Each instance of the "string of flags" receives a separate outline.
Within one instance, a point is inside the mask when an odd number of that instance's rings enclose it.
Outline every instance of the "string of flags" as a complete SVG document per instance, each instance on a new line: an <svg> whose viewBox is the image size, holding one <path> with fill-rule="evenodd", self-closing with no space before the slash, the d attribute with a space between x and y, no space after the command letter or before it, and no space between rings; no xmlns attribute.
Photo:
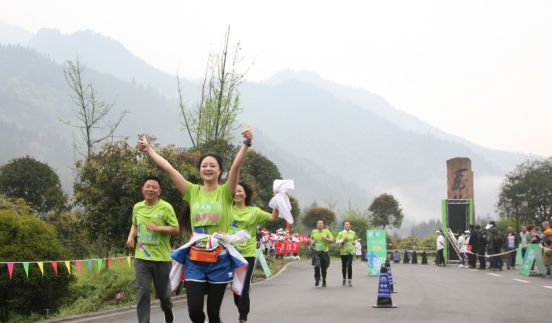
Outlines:
<svg viewBox="0 0 552 323"><path fill-rule="evenodd" d="M436 250L436 247L425 247L417 246L405 245L401 245L389 243L387 246L393 248L406 248L416 250Z"/></svg>
<svg viewBox="0 0 552 323"><path fill-rule="evenodd" d="M110 258L98 259L72 260L49 261L45 261L37 262L39 261L27 262L0 262L0 264L6 264L8 268L10 279L11 281L15 264L19 264L23 265L27 278L29 277L29 264L37 264L43 276L44 274L44 264L49 263L52 265L57 277L58 271L58 263L64 263L67 268L68 272L71 273L71 262L75 262L78 269L80 275L81 273L81 266L83 262L88 264L89 269L91 274L92 272L93 262L96 261L98 265L98 272L102 271L101 270L103 261L107 260L110 269L112 266L112 261L118 259L120 264L121 268L123 268L123 258L126 258L129 267L131 267L131 258L134 258L134 256L127 256L123 257Z"/></svg>

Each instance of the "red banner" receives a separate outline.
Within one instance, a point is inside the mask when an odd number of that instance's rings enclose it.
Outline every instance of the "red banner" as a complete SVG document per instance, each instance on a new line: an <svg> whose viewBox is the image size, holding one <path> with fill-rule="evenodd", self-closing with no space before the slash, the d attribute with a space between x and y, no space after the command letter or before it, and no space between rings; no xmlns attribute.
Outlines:
<svg viewBox="0 0 552 323"><path fill-rule="evenodd" d="M300 243L305 244L306 244L310 237L305 235L299 235L298 238L300 241Z"/></svg>
<svg viewBox="0 0 552 323"><path fill-rule="evenodd" d="M275 243L276 254L278 255L280 254L295 253L299 253L300 251L300 243Z"/></svg>

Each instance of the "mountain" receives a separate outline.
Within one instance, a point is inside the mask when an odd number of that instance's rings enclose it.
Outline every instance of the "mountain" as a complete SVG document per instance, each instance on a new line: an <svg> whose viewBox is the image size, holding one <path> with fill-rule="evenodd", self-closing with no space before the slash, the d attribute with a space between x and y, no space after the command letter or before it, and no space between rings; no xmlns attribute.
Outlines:
<svg viewBox="0 0 552 323"><path fill-rule="evenodd" d="M5 45L10 44L16 45L18 44L22 45L26 45L33 36L34 34L17 26L7 24L1 21L0 22L0 43Z"/></svg>
<svg viewBox="0 0 552 323"><path fill-rule="evenodd" d="M126 81L153 87L158 90L160 94L170 99L178 98L176 77L163 72L153 67L133 54L119 42L90 30L78 31L71 34L63 34L57 29L41 28L28 42L28 46L35 49L41 53L46 53L57 62L61 63L67 60L75 60L75 55L79 55L86 66L101 73L107 73ZM195 84L183 78L180 85L185 88L195 88Z"/></svg>
<svg viewBox="0 0 552 323"><path fill-rule="evenodd" d="M509 171L525 160L525 155L521 153L514 153L486 148L471 142L463 138L449 134L423 121L412 115L397 109L382 97L374 93L362 89L344 85L328 80L322 78L316 73L308 71L303 71L297 72L290 70L285 70L279 72L275 75L264 82L265 84L276 85L289 80L295 80L307 83L312 84L333 94L337 98L343 101L349 101L361 107L370 111L376 115L384 118L403 129L420 134L429 134L441 139L458 143L481 155L486 160L496 164L500 167L502 171Z"/></svg>

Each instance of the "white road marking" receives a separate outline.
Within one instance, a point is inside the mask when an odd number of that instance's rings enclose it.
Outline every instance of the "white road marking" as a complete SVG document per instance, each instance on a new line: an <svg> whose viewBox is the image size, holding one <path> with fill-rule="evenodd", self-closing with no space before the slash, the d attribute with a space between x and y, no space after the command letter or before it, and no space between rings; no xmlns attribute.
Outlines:
<svg viewBox="0 0 552 323"><path fill-rule="evenodd" d="M501 277L501 275L491 273L487 273L487 274L495 276Z"/></svg>
<svg viewBox="0 0 552 323"><path fill-rule="evenodd" d="M530 283L530 281L528 281L517 279L513 279L513 280L526 283Z"/></svg>
<svg viewBox="0 0 552 323"><path fill-rule="evenodd" d="M552 289L552 286L542 286L546 288Z"/></svg>

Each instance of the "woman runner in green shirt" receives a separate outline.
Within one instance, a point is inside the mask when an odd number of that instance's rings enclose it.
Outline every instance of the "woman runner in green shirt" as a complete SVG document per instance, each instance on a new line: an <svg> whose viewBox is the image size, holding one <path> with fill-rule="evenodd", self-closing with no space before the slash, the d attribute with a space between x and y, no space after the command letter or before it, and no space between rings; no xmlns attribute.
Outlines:
<svg viewBox="0 0 552 323"><path fill-rule="evenodd" d="M205 153L200 157L198 165L200 175L203 180L203 186L190 183L162 157L154 151L145 138L137 143L139 150L147 153L159 167L166 171L176 186L183 195L183 199L189 203L191 214L187 213L183 221L186 225L187 229L197 233L212 234L216 232L228 232L230 221L233 201L239 177L239 171L246 157L247 151L253 136L248 124L242 134L246 140L237 155L228 174L228 181L220 186L220 178L224 170L221 156L215 153ZM212 323L220 322L220 307L222 303L226 286L233 278L233 271L231 258L225 249L220 254L216 263L210 263L191 260L188 253L184 270L186 282L187 301L189 316L193 323L205 322L204 303L204 295L208 293L207 304L207 311L208 321Z"/></svg>
<svg viewBox="0 0 552 323"><path fill-rule="evenodd" d="M355 243L357 239L356 233L351 230L351 225L350 221L345 220L343 223L344 230L338 233L336 240L336 244L341 244L340 252L342 264L342 273L343 279L342 286L346 286L346 273L348 277L348 286L351 287L352 285L352 263L355 252Z"/></svg>
<svg viewBox="0 0 552 323"><path fill-rule="evenodd" d="M236 193L234 200L235 204L232 209L232 223L228 232L231 234L240 230L246 230L250 233L251 237L247 242L240 243L236 243L237 248L249 264L247 275L243 289L242 296L234 294L234 302L238 309L240 322L246 322L248 314L250 311L250 285L255 265L257 252L256 229L258 224L265 224L268 222L273 222L278 220L279 213L279 209L273 209L272 215L259 209L261 208L251 206L253 198L255 194L250 185L240 181L237 186Z"/></svg>

